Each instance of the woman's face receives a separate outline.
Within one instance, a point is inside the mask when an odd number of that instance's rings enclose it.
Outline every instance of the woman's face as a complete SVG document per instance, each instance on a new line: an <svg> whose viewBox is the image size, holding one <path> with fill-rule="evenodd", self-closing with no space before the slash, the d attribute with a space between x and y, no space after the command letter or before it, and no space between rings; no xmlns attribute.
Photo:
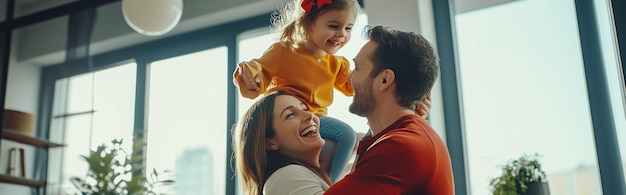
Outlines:
<svg viewBox="0 0 626 195"><path fill-rule="evenodd" d="M290 95L280 95L276 97L274 107L272 124L275 130L275 136L267 139L267 149L270 150L278 150L277 151L293 158L305 160L311 158L313 154L318 155L321 149L324 144L324 140L319 136L319 118L308 110L308 108L301 101Z"/></svg>

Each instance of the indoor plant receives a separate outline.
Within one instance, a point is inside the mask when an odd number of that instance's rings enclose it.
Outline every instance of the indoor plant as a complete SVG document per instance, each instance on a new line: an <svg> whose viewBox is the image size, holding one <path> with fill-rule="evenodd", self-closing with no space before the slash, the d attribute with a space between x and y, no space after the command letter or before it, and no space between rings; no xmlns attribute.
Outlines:
<svg viewBox="0 0 626 195"><path fill-rule="evenodd" d="M141 171L133 171L132 165L140 158L128 154L121 146L123 140L111 140L112 148L102 143L96 150L91 152L89 156L81 156L89 165L89 171L85 180L74 176L70 179L76 188L83 194L109 194L113 195L124 194L157 194L154 190L156 186L173 184L173 180L160 180L158 171L154 170L150 173L150 177L146 177ZM136 149L142 147L142 143L136 143L132 146Z"/></svg>
<svg viewBox="0 0 626 195"><path fill-rule="evenodd" d="M538 160L541 155L536 154L532 155L524 155L518 159L510 160L507 164L501 165L502 170L502 174L498 177L491 179L490 183L491 189L494 195L521 195L526 194L549 195L549 189L545 173L542 169L541 165Z"/></svg>

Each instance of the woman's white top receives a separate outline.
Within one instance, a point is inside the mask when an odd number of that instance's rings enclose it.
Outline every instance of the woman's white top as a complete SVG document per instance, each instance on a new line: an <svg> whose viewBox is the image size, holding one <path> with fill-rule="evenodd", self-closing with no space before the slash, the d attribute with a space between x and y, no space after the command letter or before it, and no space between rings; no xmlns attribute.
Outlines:
<svg viewBox="0 0 626 195"><path fill-rule="evenodd" d="M265 195L322 195L329 187L329 185L312 171L301 165L291 164L293 165L288 165L277 170L270 176L264 186L263 193Z"/></svg>

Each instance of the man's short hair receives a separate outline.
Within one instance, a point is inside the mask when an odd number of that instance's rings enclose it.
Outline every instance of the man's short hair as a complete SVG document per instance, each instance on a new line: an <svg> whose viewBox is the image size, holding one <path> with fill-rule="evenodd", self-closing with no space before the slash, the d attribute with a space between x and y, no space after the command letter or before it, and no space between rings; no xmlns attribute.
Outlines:
<svg viewBox="0 0 626 195"><path fill-rule="evenodd" d="M427 40L421 35L410 32L404 32L380 25L378 26L368 26L366 30L366 38L379 44L371 57L373 64L373 69L369 77L375 77L385 69L389 69L394 72L396 81L396 94L399 105L413 108L424 100L429 94L438 75L438 58L433 48Z"/></svg>

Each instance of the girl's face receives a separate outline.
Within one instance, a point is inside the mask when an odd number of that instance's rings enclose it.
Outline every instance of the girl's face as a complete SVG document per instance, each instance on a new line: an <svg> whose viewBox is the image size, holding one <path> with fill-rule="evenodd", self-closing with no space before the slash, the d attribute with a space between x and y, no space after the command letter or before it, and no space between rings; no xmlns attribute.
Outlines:
<svg viewBox="0 0 626 195"><path fill-rule="evenodd" d="M319 55L334 54L350 40L352 28L355 22L356 16L352 9L344 9L340 10L329 10L319 15L315 21L311 25L305 46L309 51Z"/></svg>
<svg viewBox="0 0 626 195"><path fill-rule="evenodd" d="M319 118L314 114L308 111L308 108L301 101L290 95L281 95L276 97L274 107L272 124L275 130L275 134L273 138L266 139L266 148L269 150L276 150L286 155L296 159L307 160L317 157L324 143L324 141L319 134Z"/></svg>

